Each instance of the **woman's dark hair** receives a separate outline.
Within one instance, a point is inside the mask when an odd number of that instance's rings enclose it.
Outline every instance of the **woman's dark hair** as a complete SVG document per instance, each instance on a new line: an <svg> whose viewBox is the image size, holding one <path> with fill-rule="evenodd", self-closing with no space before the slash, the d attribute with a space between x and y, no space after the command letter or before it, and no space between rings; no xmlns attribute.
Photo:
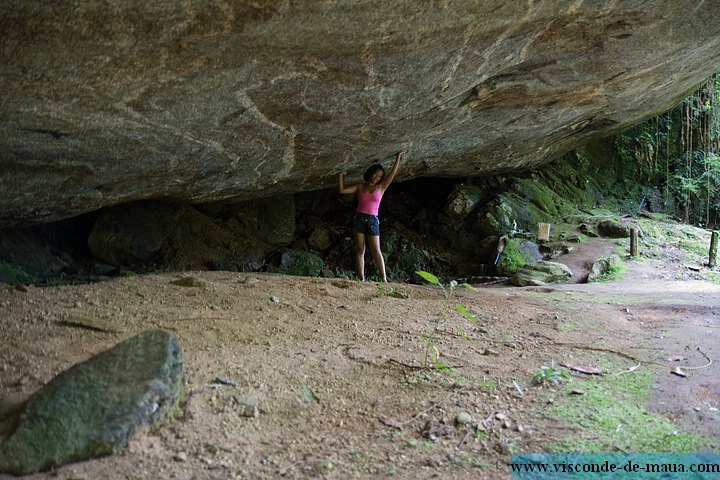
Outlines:
<svg viewBox="0 0 720 480"><path fill-rule="evenodd" d="M374 175L376 171L380 170L383 174L380 180L380 182L384 179L385 175L385 171L383 167L379 164L374 164L367 169L363 176L364 180L368 183L373 175Z"/></svg>

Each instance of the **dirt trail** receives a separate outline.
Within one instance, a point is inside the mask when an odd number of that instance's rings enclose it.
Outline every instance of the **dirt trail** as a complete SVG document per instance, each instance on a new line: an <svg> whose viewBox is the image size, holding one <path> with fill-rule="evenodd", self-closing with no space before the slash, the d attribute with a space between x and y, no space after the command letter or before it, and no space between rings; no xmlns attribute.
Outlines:
<svg viewBox="0 0 720 480"><path fill-rule="evenodd" d="M574 346L611 345L614 350L638 356L640 344L653 348L649 368L665 369L668 356L685 356L677 364L696 368L720 356L719 327L720 287L708 282L661 280L669 272L659 263L634 263L623 281L610 284L572 284L543 288L495 287L457 291L446 311L443 291L426 286L392 285L409 298L390 298L378 284L341 280L223 272L197 272L129 277L96 284L20 290L0 286L0 413L25 398L65 368L147 328L162 328L176 333L184 350L188 397L181 417L157 432L138 436L127 449L114 456L68 465L53 472L26 477L34 479L82 477L96 479L139 478L302 478L313 475L329 478L507 478L507 462L512 452L537 452L550 442L577 430L546 414L545 390L532 386L532 374L551 360L575 360L591 352ZM715 361L710 367L687 371L687 378L663 374L651 407L683 427L719 438L720 378ZM464 377L463 387L453 387L428 378L419 369L427 354L422 338L442 309L448 318L434 341L443 358ZM120 334L70 327L60 322L79 316L102 319L125 330ZM243 417L241 403L252 395L261 402L256 418ZM207 284L203 287L180 287L170 282L190 274ZM457 302L478 316L476 325L453 313ZM456 426L455 417L465 411L471 417L469 426Z"/></svg>

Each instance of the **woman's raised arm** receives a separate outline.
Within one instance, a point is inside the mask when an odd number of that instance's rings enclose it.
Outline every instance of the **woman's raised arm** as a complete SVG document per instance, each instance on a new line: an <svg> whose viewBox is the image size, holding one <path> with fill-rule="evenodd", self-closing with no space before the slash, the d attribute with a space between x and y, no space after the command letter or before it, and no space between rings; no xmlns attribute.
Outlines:
<svg viewBox="0 0 720 480"><path fill-rule="evenodd" d="M404 152L400 151L396 155L393 165L390 171L382 183L382 187L383 191L387 188L394 179L396 175L399 168L401 157Z"/></svg>
<svg viewBox="0 0 720 480"><path fill-rule="evenodd" d="M360 184L356 184L346 187L344 184L344 178L348 172L340 172L338 179L338 192L341 194L349 194L356 193Z"/></svg>

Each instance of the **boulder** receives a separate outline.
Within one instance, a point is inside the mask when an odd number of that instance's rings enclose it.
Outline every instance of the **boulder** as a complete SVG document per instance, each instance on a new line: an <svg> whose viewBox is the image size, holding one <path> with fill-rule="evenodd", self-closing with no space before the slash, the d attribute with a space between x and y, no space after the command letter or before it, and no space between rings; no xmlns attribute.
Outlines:
<svg viewBox="0 0 720 480"><path fill-rule="evenodd" d="M299 2L219 0L153 1L115 0L110 8L101 0L76 0L71 3L5 0L0 15L3 37L0 53L0 227L43 223L141 199L169 199L191 203L249 200L334 187L339 170L349 170L348 182L357 182L368 165L379 161L388 168L396 151L408 149L397 180L421 177L468 177L530 169L552 160L594 138L605 138L668 109L720 68L720 24L716 18L716 3L691 0L628 0L620 2L528 2L457 0L418 3L414 1Z"/></svg>
<svg viewBox="0 0 720 480"><path fill-rule="evenodd" d="M621 223L620 221L613 219L606 219L598 222L597 227L597 232L600 237L615 238L625 238L629 237L629 228Z"/></svg>
<svg viewBox="0 0 720 480"><path fill-rule="evenodd" d="M481 187L470 185L458 184L449 195L446 206L446 212L450 218L464 219L478 207L483 201L487 199L488 194Z"/></svg>
<svg viewBox="0 0 720 480"><path fill-rule="evenodd" d="M560 283L565 283L574 275L566 265L554 262L542 261L521 268L512 276L510 280L513 285L520 286L541 286Z"/></svg>
<svg viewBox="0 0 720 480"><path fill-rule="evenodd" d="M307 276L312 276L316 277L320 275L324 265L323 260L317 255L310 252L298 250L291 250L283 253L281 257L280 266L280 270L285 273L292 275Z"/></svg>
<svg viewBox="0 0 720 480"><path fill-rule="evenodd" d="M266 252L273 248L259 240L248 227L241 225L233 218L223 223L217 221L208 215L189 205L164 202L148 201L133 203L105 209L99 215L89 235L88 243L93 256L113 266L144 270L157 263L170 270L202 270L207 269L237 271L257 270L263 265ZM255 222L254 228L266 233L275 229L294 230L294 217L289 228L287 221L275 222L276 217L268 216L269 224L261 228L259 220ZM243 206L248 213L245 218L258 219L262 212L267 212L262 201L256 210ZM284 243L288 237L287 232L274 237L268 233L265 238L281 238Z"/></svg>
<svg viewBox="0 0 720 480"><path fill-rule="evenodd" d="M179 216L176 208L169 204L158 202L136 202L129 204L117 206L103 211L98 217L88 238L88 245L93 256L115 267L124 266L135 267L142 264L158 253L166 242L172 228L177 222Z"/></svg>
<svg viewBox="0 0 720 480"><path fill-rule="evenodd" d="M64 464L112 454L125 447L137 431L156 427L166 420L178 406L183 390L183 358L177 339L173 334L157 330L148 330L117 345L61 373L28 399L17 421L17 427L0 445L0 472L21 475L43 471Z"/></svg>
<svg viewBox="0 0 720 480"><path fill-rule="evenodd" d="M317 251L321 252L329 248L332 244L332 238L331 231L327 228L323 226L317 226L312 232L308 239L308 243L311 248Z"/></svg>
<svg viewBox="0 0 720 480"><path fill-rule="evenodd" d="M622 265L622 259L617 255L608 255L597 260L593 263L588 275L587 282L589 283L601 281L609 272L619 270Z"/></svg>

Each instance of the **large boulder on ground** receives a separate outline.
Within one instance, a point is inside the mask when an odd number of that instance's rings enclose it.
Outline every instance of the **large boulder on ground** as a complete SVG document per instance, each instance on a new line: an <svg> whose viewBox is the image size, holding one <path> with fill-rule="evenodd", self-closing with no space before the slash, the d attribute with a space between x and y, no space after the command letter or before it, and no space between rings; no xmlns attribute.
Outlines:
<svg viewBox="0 0 720 480"><path fill-rule="evenodd" d="M542 261L537 263L528 265L519 269L510 279L512 284L518 286L541 286L560 283L566 283L573 275L571 271L566 265L554 262Z"/></svg>
<svg viewBox="0 0 720 480"><path fill-rule="evenodd" d="M173 270L181 269L188 270L204 269L237 271L258 270L265 262L265 254L274 247L261 242L245 225L240 225L236 218L231 218L224 222L220 222L190 205L150 201L133 203L105 209L99 215L89 235L88 242L92 255L106 263L119 267L146 270L156 263ZM294 230L294 217L290 228L284 219L280 228ZM257 216L263 211L262 206L251 214ZM288 234L282 234L283 241L287 241ZM249 207L243 207L248 212L253 210Z"/></svg>
<svg viewBox="0 0 720 480"><path fill-rule="evenodd" d="M558 157L593 138L606 138L675 105L691 90L720 69L720 28L715 1L680 0L562 1L450 0L439 2L357 0L303 2L230 0L136 1L75 0L71 2L4 0L0 14L3 47L0 51L0 227L46 222L140 199L170 199L192 203L244 200L333 187L340 170L349 170L348 182L356 182L369 164L379 161L389 166L395 151L409 149L397 180L431 176L462 177L530 169Z"/></svg>
<svg viewBox="0 0 720 480"><path fill-rule="evenodd" d="M299 250L290 250L282 253L279 267L282 272L292 275L307 276L319 276L324 266L324 262L321 257L311 252Z"/></svg>
<svg viewBox="0 0 720 480"><path fill-rule="evenodd" d="M171 230L177 223L179 216L179 209L170 204L158 202L136 202L107 209L100 213L88 238L88 243L91 253L97 258L110 265L135 267L144 263L158 253L166 242Z"/></svg>
<svg viewBox="0 0 720 480"><path fill-rule="evenodd" d="M127 340L60 374L29 398L17 422L17 427L4 441L0 440L0 472L23 475L46 470L63 464L111 454L123 448L138 430L158 426L176 409L183 392L183 357L176 337L172 334L157 330L149 330Z"/></svg>
<svg viewBox="0 0 720 480"><path fill-rule="evenodd" d="M598 259L593 263L587 278L587 282L589 283L601 281L611 272L616 271L622 267L622 259L617 255L610 255Z"/></svg>
<svg viewBox="0 0 720 480"><path fill-rule="evenodd" d="M614 219L605 219L598 222L596 229L599 236L609 238L625 238L629 237L629 228L618 220Z"/></svg>

